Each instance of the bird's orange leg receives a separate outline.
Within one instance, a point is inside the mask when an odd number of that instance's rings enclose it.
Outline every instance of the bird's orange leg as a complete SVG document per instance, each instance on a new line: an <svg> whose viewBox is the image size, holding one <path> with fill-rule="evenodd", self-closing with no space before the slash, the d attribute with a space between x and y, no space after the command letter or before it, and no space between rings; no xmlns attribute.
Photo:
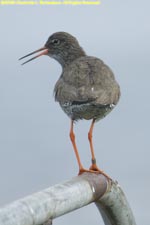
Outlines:
<svg viewBox="0 0 150 225"><path fill-rule="evenodd" d="M80 174L86 171L83 167L81 162L77 147L75 141L75 135L73 131L73 120L71 120L71 126L70 133L70 137L73 147L75 153L79 168L79 174Z"/></svg>
<svg viewBox="0 0 150 225"><path fill-rule="evenodd" d="M108 178L111 178L106 174L100 169L98 167L96 163L96 160L94 152L93 143L92 138L94 125L95 123L95 119L93 119L90 129L88 133L88 137L90 145L90 147L92 158L92 164L90 168L89 169L91 170L102 174Z"/></svg>
<svg viewBox="0 0 150 225"><path fill-rule="evenodd" d="M75 140L75 135L73 131L73 120L71 120L71 126L70 133L70 137L73 147L75 153L79 168L79 172L78 175L82 174L84 172L89 172L93 173L97 172L92 170L86 169L82 166L82 165L78 151Z"/></svg>

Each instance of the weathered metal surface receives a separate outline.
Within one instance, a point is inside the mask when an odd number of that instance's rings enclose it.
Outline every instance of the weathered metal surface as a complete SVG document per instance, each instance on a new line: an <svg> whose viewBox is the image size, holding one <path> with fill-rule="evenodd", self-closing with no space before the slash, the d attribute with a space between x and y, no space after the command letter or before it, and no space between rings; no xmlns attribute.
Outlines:
<svg viewBox="0 0 150 225"><path fill-rule="evenodd" d="M69 212L84 206L94 201L102 196L106 192L107 188L107 179L102 175L98 175L89 173L85 173L80 176L76 177L71 180L61 184L59 184L29 196L19 200L1 209L0 210L0 225L40 225L51 219L55 218Z"/></svg>
<svg viewBox="0 0 150 225"><path fill-rule="evenodd" d="M51 225L53 219L57 217L70 212L91 203L91 202L95 202L103 218L105 225L136 225L133 215L127 200L121 188L118 183L111 180L108 181L103 175L98 175L90 173L85 173L81 175L61 184L58 184L54 186L19 200L1 209L0 210L0 225Z"/></svg>
<svg viewBox="0 0 150 225"><path fill-rule="evenodd" d="M122 190L120 186L117 182L111 181L108 186L108 189L106 193L97 201L96 200L96 204L103 218L105 225L136 225L136 223L132 212L128 202L125 195Z"/></svg>

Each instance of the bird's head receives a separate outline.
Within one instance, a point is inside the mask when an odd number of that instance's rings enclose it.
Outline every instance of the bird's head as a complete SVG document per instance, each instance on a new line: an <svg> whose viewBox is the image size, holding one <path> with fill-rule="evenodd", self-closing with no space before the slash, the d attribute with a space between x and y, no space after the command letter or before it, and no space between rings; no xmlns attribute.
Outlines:
<svg viewBox="0 0 150 225"><path fill-rule="evenodd" d="M64 66L77 58L85 55L85 53L81 47L80 46L76 38L68 33L64 32L56 32L49 37L45 45L41 48L31 53L20 58L19 60L23 59L33 54L40 52L42 52L32 58L22 63L22 65L39 57L43 55L47 55L55 59L63 66Z"/></svg>

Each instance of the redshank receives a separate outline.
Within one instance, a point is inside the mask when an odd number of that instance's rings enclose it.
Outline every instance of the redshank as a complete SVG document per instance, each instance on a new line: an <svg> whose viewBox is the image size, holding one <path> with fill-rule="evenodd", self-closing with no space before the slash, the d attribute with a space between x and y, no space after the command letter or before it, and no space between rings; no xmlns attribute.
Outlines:
<svg viewBox="0 0 150 225"><path fill-rule="evenodd" d="M65 32L56 32L49 37L44 47L41 48L19 59L20 60L35 53L41 52L41 53L23 63L22 65L39 57L43 55L47 55L55 59L60 63L62 67L62 71L61 75L56 84L54 90L55 95L55 99L60 105L64 112L69 116L71 120L70 137L77 160L79 167L79 174L87 171L97 173L101 173L107 176L103 171L98 168L95 157L92 139L92 135L95 122L105 117L115 106L118 102L120 95L120 89L118 84L115 79L114 75L111 69L101 60L95 57L88 56L83 49L79 44L76 38L70 34ZM85 169L82 164L80 158L76 144L74 130L73 132L74 121L81 120L79 119L92 120L92 122L88 134L92 159L92 164L89 169Z"/></svg>

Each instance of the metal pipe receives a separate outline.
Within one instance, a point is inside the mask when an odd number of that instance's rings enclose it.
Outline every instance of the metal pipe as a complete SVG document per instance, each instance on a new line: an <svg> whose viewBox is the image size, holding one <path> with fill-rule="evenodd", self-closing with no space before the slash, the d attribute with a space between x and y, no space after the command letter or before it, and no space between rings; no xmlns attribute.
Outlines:
<svg viewBox="0 0 150 225"><path fill-rule="evenodd" d="M53 219L64 214L72 211L79 208L91 203L100 197L104 194L107 188L107 179L102 175L97 175L89 173L85 173L80 176L75 177L71 180L61 184L58 184L54 186L14 202L9 205L4 207L0 209L0 225L37 225L42 224L49 220L49 219Z"/></svg>
<svg viewBox="0 0 150 225"><path fill-rule="evenodd" d="M107 191L99 200L95 202L101 214L104 221L105 225L136 225L136 223L133 214L126 197L118 182L114 181L112 181L109 185Z"/></svg>
<svg viewBox="0 0 150 225"><path fill-rule="evenodd" d="M103 218L105 225L136 225L133 215L127 200L123 192L118 183L108 179L100 174L88 173L84 173L81 175L73 178L72 180L61 183L44 190L21 199L14 202L0 209L0 225L48 225L52 224L52 220L55 218L87 205L93 202L95 202Z"/></svg>

